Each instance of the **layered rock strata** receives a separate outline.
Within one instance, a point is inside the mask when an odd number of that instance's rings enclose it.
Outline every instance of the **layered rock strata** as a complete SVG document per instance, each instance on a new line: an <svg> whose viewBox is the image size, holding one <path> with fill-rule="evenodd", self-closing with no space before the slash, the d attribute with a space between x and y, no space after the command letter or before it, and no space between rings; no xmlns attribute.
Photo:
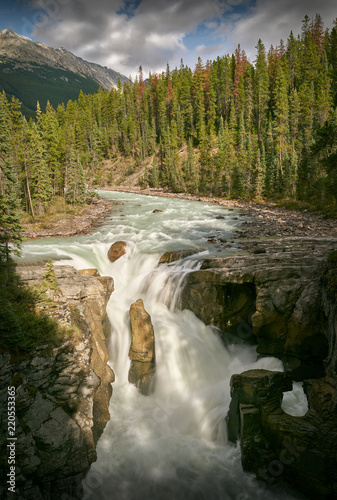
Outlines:
<svg viewBox="0 0 337 500"><path fill-rule="evenodd" d="M29 356L22 359L5 352L0 355L1 467L0 498L12 498L12 494L7 491L6 478L8 470L6 442L7 436L7 409L8 387L14 386L16 390L16 461L15 465L16 481L16 494L18 498L36 499L82 498L81 481L91 465L96 459L96 443L110 417L108 407L112 392L111 383L114 379L114 374L108 364L108 356L102 324L108 300L113 290L113 279L108 277L100 277L96 271L79 272L69 266L55 266L59 288L49 293L57 307L46 312L61 323L75 327L73 334L58 347L53 348L48 345L39 345ZM30 265L17 268L22 280L31 285L40 284L46 269L42 265Z"/></svg>

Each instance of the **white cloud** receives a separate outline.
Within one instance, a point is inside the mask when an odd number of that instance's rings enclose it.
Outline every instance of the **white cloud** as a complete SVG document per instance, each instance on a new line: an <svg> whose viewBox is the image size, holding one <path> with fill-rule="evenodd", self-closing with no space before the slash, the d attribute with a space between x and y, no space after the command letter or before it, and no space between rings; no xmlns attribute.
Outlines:
<svg viewBox="0 0 337 500"><path fill-rule="evenodd" d="M142 0L138 6L122 0L31 0L33 6L45 14L41 22L36 22L32 36L53 47L63 46L83 58L112 68L128 76L136 74L141 63L145 73L164 70L168 61L171 66L178 65L181 57L193 67L199 54L209 58L225 52L231 53L239 42L253 60L257 41L260 37L268 49L271 43L278 45L280 38L287 38L291 29L296 33L300 31L301 21L306 13L310 16L314 16L318 8L327 25L331 25L336 0L321 0L318 6L316 0L256 0L254 7L249 7L253 0L212 0L208 3L204 0ZM207 41L201 37L197 39L196 31L199 24L204 24L207 29L213 31L213 37L209 35ZM195 37L196 49L187 49L184 37L192 33ZM123 10L127 5L128 13Z"/></svg>
<svg viewBox="0 0 337 500"><path fill-rule="evenodd" d="M206 57L210 59L211 55L221 55L223 52L224 48L223 44L210 45L200 44L202 45L198 45L195 49L196 54L202 56L208 56Z"/></svg>
<svg viewBox="0 0 337 500"><path fill-rule="evenodd" d="M259 38L261 38L267 50L273 44L274 46L279 45L281 38L286 42L292 29L295 36L301 32L302 21L307 14L313 20L317 12L321 15L327 27L331 27L333 19L337 17L336 0L321 0L319 3L315 0L282 0L278 1L270 0L257 0L255 7L243 18L239 19L232 28L230 38L232 42L231 49L239 43L253 62L256 54L255 47Z"/></svg>

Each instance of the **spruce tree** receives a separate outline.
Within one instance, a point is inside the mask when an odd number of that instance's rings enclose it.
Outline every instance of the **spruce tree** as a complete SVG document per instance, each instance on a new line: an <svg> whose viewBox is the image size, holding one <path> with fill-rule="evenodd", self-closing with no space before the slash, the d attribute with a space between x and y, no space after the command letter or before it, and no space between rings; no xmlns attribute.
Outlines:
<svg viewBox="0 0 337 500"><path fill-rule="evenodd" d="M66 201L71 204L84 204L86 195L85 180L83 169L78 157L72 148L68 154L67 161L67 173L66 196Z"/></svg>
<svg viewBox="0 0 337 500"><path fill-rule="evenodd" d="M280 184L283 184L284 168L284 160L287 153L289 113L288 96L287 90L288 86L283 69L280 65L276 81L274 96L275 98L275 120L274 125L275 135L274 133L275 141L275 146L278 164L278 177L280 181ZM278 187L282 190L282 185Z"/></svg>
<svg viewBox="0 0 337 500"><path fill-rule="evenodd" d="M154 155L152 163L151 182L151 184L150 184L152 188L158 188L159 186L158 167L158 163L156 155Z"/></svg>
<svg viewBox="0 0 337 500"><path fill-rule="evenodd" d="M21 241L21 228L20 219L18 213L18 195L17 180L13 166L10 157L10 128L9 105L4 93L0 95L0 263L1 267L8 267L10 263L11 245L15 253L19 253Z"/></svg>
<svg viewBox="0 0 337 500"><path fill-rule="evenodd" d="M257 57L255 63L255 96L256 118L256 123L259 136L261 139L262 132L264 129L265 124L267 107L268 107L269 93L268 75L265 48L260 38L256 47L257 51Z"/></svg>
<svg viewBox="0 0 337 500"><path fill-rule="evenodd" d="M31 194L35 211L38 215L44 213L53 195L52 183L46 158L45 145L42 138L39 133L37 124L31 121L28 127L28 156L27 161L29 165L30 177L30 184Z"/></svg>

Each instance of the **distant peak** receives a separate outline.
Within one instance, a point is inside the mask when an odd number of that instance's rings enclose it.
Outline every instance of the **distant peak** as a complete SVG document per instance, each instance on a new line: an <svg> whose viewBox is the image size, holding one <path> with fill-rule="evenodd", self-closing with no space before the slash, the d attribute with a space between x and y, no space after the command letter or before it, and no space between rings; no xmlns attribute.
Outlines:
<svg viewBox="0 0 337 500"><path fill-rule="evenodd" d="M10 29L3 29L5 30L0 30L1 37L2 36L8 36L17 38L28 41L32 41L30 38L19 34Z"/></svg>
<svg viewBox="0 0 337 500"><path fill-rule="evenodd" d="M9 29L3 29L5 30L0 30L0 33L3 35L9 34L10 35L16 35L16 33Z"/></svg>

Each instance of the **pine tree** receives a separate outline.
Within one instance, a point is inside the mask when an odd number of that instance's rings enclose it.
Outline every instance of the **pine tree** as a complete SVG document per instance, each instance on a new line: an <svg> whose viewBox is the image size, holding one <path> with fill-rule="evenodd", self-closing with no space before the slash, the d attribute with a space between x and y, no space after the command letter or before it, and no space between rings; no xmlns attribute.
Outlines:
<svg viewBox="0 0 337 500"><path fill-rule="evenodd" d="M270 197L276 193L277 182L277 157L275 151L274 145L273 130L271 118L269 118L264 142L265 146L266 177L265 184L266 195Z"/></svg>
<svg viewBox="0 0 337 500"><path fill-rule="evenodd" d="M187 157L185 167L185 177L188 182L190 181L191 171L192 173L194 163L194 159L193 144L192 137L189 137L189 139L187 145Z"/></svg>
<svg viewBox="0 0 337 500"><path fill-rule="evenodd" d="M51 178L48 169L48 165L46 159L46 155L43 140L38 131L38 125L31 121L28 127L28 158L27 160L29 165L28 169L30 173L30 184L31 194L34 206L35 213L40 214L44 213L48 205L52 198L53 192Z"/></svg>
<svg viewBox="0 0 337 500"><path fill-rule="evenodd" d="M220 194L224 195L229 198L232 196L233 173L237 165L237 161L234 144L234 135L233 131L229 129L227 122L226 122L224 128L221 122L220 125L218 140L218 151L216 160L217 164L218 175L222 184L219 186Z"/></svg>
<svg viewBox="0 0 337 500"><path fill-rule="evenodd" d="M199 147L199 161L200 165L199 180L199 192L206 194L210 192L214 189L214 180L215 168L214 161L211 155L211 150L209 137L205 134L200 142Z"/></svg>
<svg viewBox="0 0 337 500"><path fill-rule="evenodd" d="M280 67L278 73L276 82L274 96L275 94L275 121L274 125L275 135L275 147L277 155L278 165L278 178L280 179L280 183L283 184L284 170L284 165L285 157L287 153L288 135L289 110L287 89L288 87L284 72L282 67Z"/></svg>
<svg viewBox="0 0 337 500"><path fill-rule="evenodd" d="M205 105L203 85L203 77L204 69L201 60L199 56L198 62L194 75L193 84L195 100L195 105L196 127L199 142L205 141L206 132L205 117Z"/></svg>
<svg viewBox="0 0 337 500"><path fill-rule="evenodd" d="M337 106L337 18L334 22L334 25L332 29L329 37L327 37L327 50L328 62L331 69L332 85L332 91L333 95L334 105Z"/></svg>
<svg viewBox="0 0 337 500"><path fill-rule="evenodd" d="M265 52L265 48L260 38L256 47L257 51L258 51L257 56L255 63L255 96L256 118L256 123L259 136L261 138L264 129L266 117L266 113L268 105L269 95L269 90L268 75L266 57Z"/></svg>
<svg viewBox="0 0 337 500"><path fill-rule="evenodd" d="M10 245L14 245L14 252L18 253L20 248L21 240L21 227L18 212L17 180L10 157L10 128L9 105L4 93L0 95L0 266L8 268L10 261L10 256L11 252Z"/></svg>
<svg viewBox="0 0 337 500"><path fill-rule="evenodd" d="M256 168L255 192L255 197L259 200L263 199L265 193L266 171L265 148L263 143L260 151L262 152L258 151L257 157Z"/></svg>
<svg viewBox="0 0 337 500"><path fill-rule="evenodd" d="M295 39L292 30L287 41L286 57L288 62L290 87L292 91L297 87L297 83L299 79L300 63L300 41Z"/></svg>
<svg viewBox="0 0 337 500"><path fill-rule="evenodd" d="M68 155L67 160L67 171L66 194L66 201L71 204L84 204L86 195L85 180L83 169L78 157L75 153L73 149L71 149Z"/></svg>
<svg viewBox="0 0 337 500"><path fill-rule="evenodd" d="M332 111L332 83L329 70L328 65L327 57L325 52L323 52L321 67L321 69L317 76L316 86L315 115L317 126L321 128L328 119L329 115Z"/></svg>
<svg viewBox="0 0 337 500"><path fill-rule="evenodd" d="M159 187L158 168L158 163L156 155L154 155L152 163L151 183L151 185L152 188L157 188Z"/></svg>
<svg viewBox="0 0 337 500"><path fill-rule="evenodd" d="M59 128L56 116L56 113L48 101L45 114L41 117L42 129L42 133L45 146L48 169L51 178L53 193L53 197L63 194L64 182L63 174L60 158L60 143Z"/></svg>
<svg viewBox="0 0 337 500"><path fill-rule="evenodd" d="M300 103L297 90L292 88L289 98L289 111L290 115L289 120L290 135L294 143L296 143L298 135L299 126L300 112Z"/></svg>

